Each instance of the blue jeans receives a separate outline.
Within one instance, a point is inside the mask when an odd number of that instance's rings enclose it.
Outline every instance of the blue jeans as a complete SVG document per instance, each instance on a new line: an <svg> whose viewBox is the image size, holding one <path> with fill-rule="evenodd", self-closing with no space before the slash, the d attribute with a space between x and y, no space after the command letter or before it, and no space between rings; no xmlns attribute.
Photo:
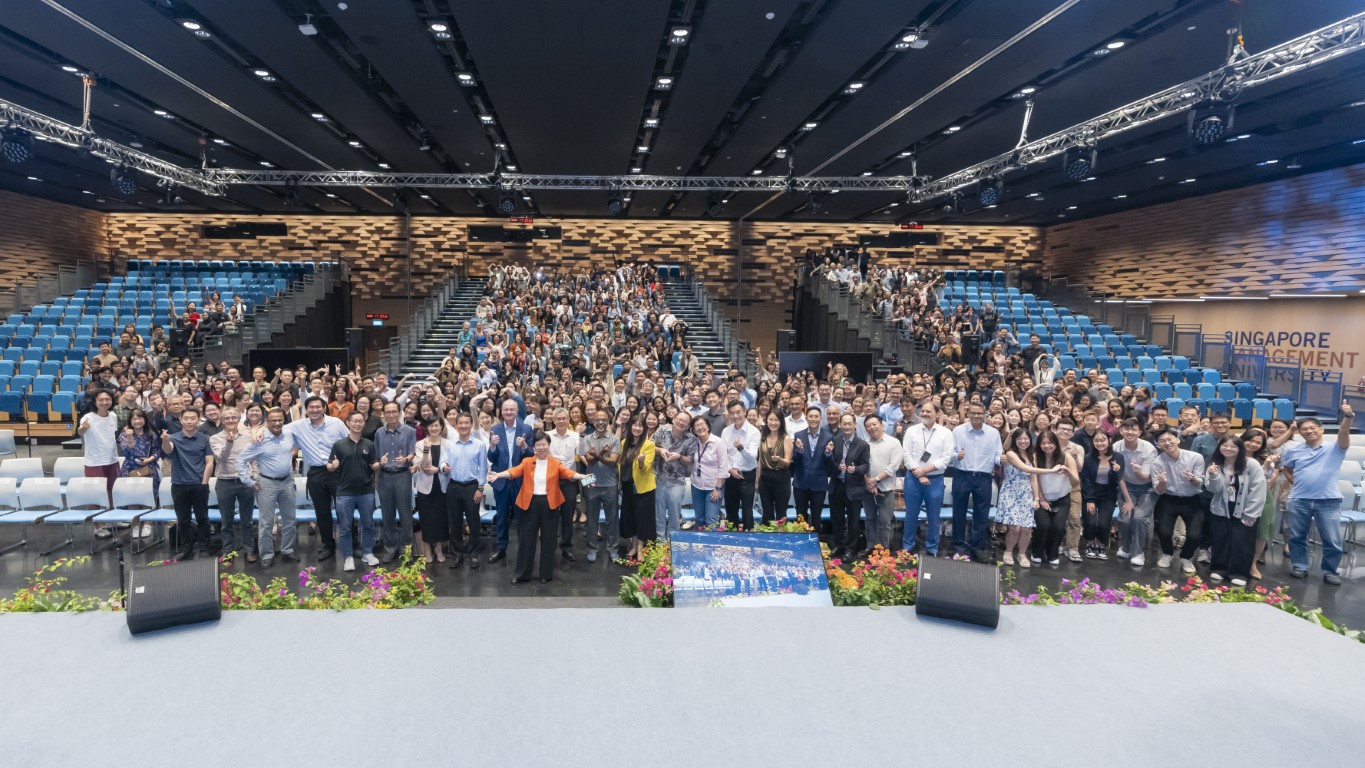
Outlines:
<svg viewBox="0 0 1365 768"><path fill-rule="evenodd" d="M987 534L989 526L993 479L991 474L958 471L954 476L953 493L953 508L952 541L955 554L984 553L988 544ZM967 516L969 504L972 509L972 529L970 535L970 549L968 549Z"/></svg>
<svg viewBox="0 0 1365 768"><path fill-rule="evenodd" d="M721 501L711 499L712 491L693 487L691 493L696 527L715 525L719 520Z"/></svg>
<svg viewBox="0 0 1365 768"><path fill-rule="evenodd" d="M1290 557L1293 570L1309 570L1308 534L1312 525L1316 521L1319 536L1322 542L1322 553L1321 566L1324 573L1336 573L1342 556L1343 544L1340 516L1342 502L1337 499L1300 499L1292 498L1288 500L1287 513L1290 531Z"/></svg>
<svg viewBox="0 0 1365 768"><path fill-rule="evenodd" d="M680 530L681 520L681 509L686 493L687 488L685 484L673 485L665 485L661 483L657 485L655 497L656 533L658 537L662 539L670 537L672 532Z"/></svg>
<svg viewBox="0 0 1365 768"><path fill-rule="evenodd" d="M351 538L351 523L359 512L362 546L362 554L371 554L374 547L374 527L373 522L375 503L375 495L371 492L356 496L336 496L335 505L338 528L338 556L344 558L352 556L353 546Z"/></svg>
<svg viewBox="0 0 1365 768"><path fill-rule="evenodd" d="M927 476L928 484L923 484L911 474L907 473L904 488L906 514L902 548L908 550L914 550L919 509L923 506L927 517L927 526L925 540L926 549L929 554L936 555L938 551L941 525L940 520L944 491L944 479L942 475Z"/></svg>

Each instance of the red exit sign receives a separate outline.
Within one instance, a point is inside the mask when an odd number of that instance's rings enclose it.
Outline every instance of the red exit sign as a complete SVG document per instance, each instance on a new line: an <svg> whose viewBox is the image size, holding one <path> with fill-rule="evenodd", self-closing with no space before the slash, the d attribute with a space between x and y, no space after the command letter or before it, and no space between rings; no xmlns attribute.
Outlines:
<svg viewBox="0 0 1365 768"><path fill-rule="evenodd" d="M386 320L390 319L390 315L386 313L369 313L365 316L367 320Z"/></svg>

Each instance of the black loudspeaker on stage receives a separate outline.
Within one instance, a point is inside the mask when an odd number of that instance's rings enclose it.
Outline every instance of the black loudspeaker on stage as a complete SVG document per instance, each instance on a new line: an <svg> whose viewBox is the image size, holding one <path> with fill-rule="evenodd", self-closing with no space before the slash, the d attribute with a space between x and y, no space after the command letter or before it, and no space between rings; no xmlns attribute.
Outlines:
<svg viewBox="0 0 1365 768"><path fill-rule="evenodd" d="M127 622L130 633L134 635L175 626L218 620L222 616L218 580L218 560L212 556L190 561L133 569L127 596Z"/></svg>
<svg viewBox="0 0 1365 768"><path fill-rule="evenodd" d="M965 622L991 628L997 627L999 619L1000 594L999 571L994 566L959 560L924 557L920 562L916 614Z"/></svg>

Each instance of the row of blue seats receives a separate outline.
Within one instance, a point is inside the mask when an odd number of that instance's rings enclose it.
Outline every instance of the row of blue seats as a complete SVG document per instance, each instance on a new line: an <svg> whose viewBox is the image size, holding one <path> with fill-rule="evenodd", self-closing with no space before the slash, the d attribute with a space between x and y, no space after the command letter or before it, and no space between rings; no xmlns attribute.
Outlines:
<svg viewBox="0 0 1365 768"><path fill-rule="evenodd" d="M147 259L131 259L128 263L128 272L153 272L163 270L179 270L183 271L206 270L212 271L238 269L271 270L301 274L311 274L320 269L327 269L336 267L335 261L292 261L280 262L260 260L204 260L182 259L159 260Z"/></svg>
<svg viewBox="0 0 1365 768"><path fill-rule="evenodd" d="M1295 408L1293 401L1285 398L1268 399L1264 398L1235 398L1230 400L1222 398L1188 398L1170 397L1162 400L1167 408L1169 423L1173 425L1177 422L1179 411L1185 407L1195 407L1203 417L1216 414L1229 415L1233 427L1240 427L1264 424L1273 418L1289 421L1294 418Z"/></svg>
<svg viewBox="0 0 1365 768"><path fill-rule="evenodd" d="M76 344L71 340L63 338L54 339L51 347L37 346L9 346L0 351L0 362L8 362L15 365L31 363L43 364L55 362L61 364L84 361L101 353L97 344L113 340L108 336L101 337L97 336L90 339L82 339L80 344Z"/></svg>
<svg viewBox="0 0 1365 768"><path fill-rule="evenodd" d="M944 270L944 278L946 282L964 281L968 282L985 281L996 285L1003 286L1006 280L1005 272L998 270L986 270L968 269L966 270Z"/></svg>
<svg viewBox="0 0 1365 768"><path fill-rule="evenodd" d="M43 362L35 361L27 361L17 362L9 360L0 360L0 377L10 377L18 375L36 376L41 375L66 377L70 376L79 377L83 375L84 370L83 361L47 361Z"/></svg>

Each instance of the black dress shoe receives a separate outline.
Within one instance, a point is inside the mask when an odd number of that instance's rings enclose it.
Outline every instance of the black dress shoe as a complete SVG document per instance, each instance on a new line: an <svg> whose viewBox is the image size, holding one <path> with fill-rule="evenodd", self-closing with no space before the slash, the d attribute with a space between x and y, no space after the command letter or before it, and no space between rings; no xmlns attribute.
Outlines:
<svg viewBox="0 0 1365 768"><path fill-rule="evenodd" d="M246 551L245 558L247 563L255 563L259 560L257 554L253 551Z"/></svg>
<svg viewBox="0 0 1365 768"><path fill-rule="evenodd" d="M317 556L318 563L331 559L335 556L335 550L331 548L323 548L318 551Z"/></svg>
<svg viewBox="0 0 1365 768"><path fill-rule="evenodd" d="M300 560L300 556L294 551L287 552L281 552L280 555L281 558L287 561L293 562L297 562Z"/></svg>
<svg viewBox="0 0 1365 768"><path fill-rule="evenodd" d="M195 555L195 551L192 547L181 551L177 556L176 559L180 561L184 561L193 560Z"/></svg>
<svg viewBox="0 0 1365 768"><path fill-rule="evenodd" d="M478 555L469 555L469 565L471 569L478 569L480 565L480 561Z"/></svg>
<svg viewBox="0 0 1365 768"><path fill-rule="evenodd" d="M549 583L553 581L553 578L542 578L538 580L542 583Z"/></svg>
<svg viewBox="0 0 1365 768"><path fill-rule="evenodd" d="M489 564L493 564L505 559L507 555L505 550L497 550L490 556L487 561Z"/></svg>
<svg viewBox="0 0 1365 768"><path fill-rule="evenodd" d="M528 583L529 579L521 579L514 577L510 580L513 585Z"/></svg>
<svg viewBox="0 0 1365 768"><path fill-rule="evenodd" d="M463 562L463 556L459 554L454 554L448 561L448 567L451 569L457 569Z"/></svg>
<svg viewBox="0 0 1365 768"><path fill-rule="evenodd" d="M561 551L562 558L568 561L572 562L576 562L576 558L572 551L566 549Z"/></svg>

